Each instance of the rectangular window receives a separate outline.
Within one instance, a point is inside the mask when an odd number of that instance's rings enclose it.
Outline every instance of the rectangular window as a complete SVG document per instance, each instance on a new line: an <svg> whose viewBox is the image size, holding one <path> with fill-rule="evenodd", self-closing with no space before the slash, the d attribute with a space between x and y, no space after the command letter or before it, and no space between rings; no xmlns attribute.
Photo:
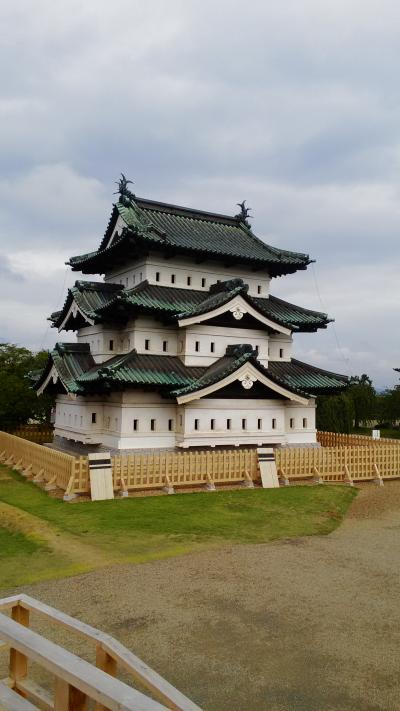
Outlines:
<svg viewBox="0 0 400 711"><path fill-rule="evenodd" d="M159 282L160 280L160 272L156 272L156 282Z"/></svg>
<svg viewBox="0 0 400 711"><path fill-rule="evenodd" d="M195 430L199 430L199 419L195 419L194 422L194 428Z"/></svg>
<svg viewBox="0 0 400 711"><path fill-rule="evenodd" d="M173 431L174 427L174 421L173 419L169 419L168 422L168 429L169 431Z"/></svg>
<svg viewBox="0 0 400 711"><path fill-rule="evenodd" d="M258 285L257 289L257 293L260 294L261 294L262 290L262 289L261 285Z"/></svg>
<svg viewBox="0 0 400 711"><path fill-rule="evenodd" d="M133 276L133 280L131 281L133 281L133 285L135 285L136 277L135 273Z"/></svg>
<svg viewBox="0 0 400 711"><path fill-rule="evenodd" d="M255 349L255 352L258 356L259 352L259 345L256 345L254 351Z"/></svg>
<svg viewBox="0 0 400 711"><path fill-rule="evenodd" d="M112 338L109 342L109 350L112 351L113 351L114 347L114 342Z"/></svg>
<svg viewBox="0 0 400 711"><path fill-rule="evenodd" d="M212 353L216 352L215 351L215 342L211 342L210 347L211 354Z"/></svg>
<svg viewBox="0 0 400 711"><path fill-rule="evenodd" d="M145 350L148 351L150 350L150 341L149 339L145 339Z"/></svg>
<svg viewBox="0 0 400 711"><path fill-rule="evenodd" d="M262 428L262 419L260 418L258 418L257 423L258 430L261 430Z"/></svg>
<svg viewBox="0 0 400 711"><path fill-rule="evenodd" d="M279 349L279 357L282 358L284 357L284 351L281 347L281 349Z"/></svg>
<svg viewBox="0 0 400 711"><path fill-rule="evenodd" d="M175 278L176 278L175 274L171 274L171 283L174 284L175 284Z"/></svg>
<svg viewBox="0 0 400 711"><path fill-rule="evenodd" d="M91 416L91 420L92 424L95 424L97 420L97 416L96 412L92 412Z"/></svg>
<svg viewBox="0 0 400 711"><path fill-rule="evenodd" d="M82 428L83 424L83 416L80 416L80 425Z"/></svg>
<svg viewBox="0 0 400 711"><path fill-rule="evenodd" d="M295 426L295 422L294 418L290 418L290 420L289 424L291 429L293 429Z"/></svg>
<svg viewBox="0 0 400 711"><path fill-rule="evenodd" d="M231 419L227 419L226 424L227 430L230 430L231 428Z"/></svg>
<svg viewBox="0 0 400 711"><path fill-rule="evenodd" d="M111 418L112 417L108 416L106 422L106 426L109 430L110 428Z"/></svg>
<svg viewBox="0 0 400 711"><path fill-rule="evenodd" d="M138 419L134 419L133 422L133 431L138 431L139 427L139 423Z"/></svg>
<svg viewBox="0 0 400 711"><path fill-rule="evenodd" d="M163 352L167 352L168 348L168 341L164 340L163 343L163 347L162 345Z"/></svg>
<svg viewBox="0 0 400 711"><path fill-rule="evenodd" d="M204 278L201 279L201 285L203 289L206 285L206 279Z"/></svg>
<svg viewBox="0 0 400 711"><path fill-rule="evenodd" d="M191 284L191 276L188 276L187 279L187 285L190 286Z"/></svg>
<svg viewBox="0 0 400 711"><path fill-rule="evenodd" d="M200 343L201 342L197 341L195 343L195 351L198 352L200 351Z"/></svg>
<svg viewBox="0 0 400 711"><path fill-rule="evenodd" d="M214 430L215 428L215 419L211 419L210 426L211 430Z"/></svg>
<svg viewBox="0 0 400 711"><path fill-rule="evenodd" d="M276 429L276 425L277 421L274 417L272 420L272 429Z"/></svg>
<svg viewBox="0 0 400 711"><path fill-rule="evenodd" d="M151 431L155 431L156 427L156 421L155 419L151 419L150 424Z"/></svg>
<svg viewBox="0 0 400 711"><path fill-rule="evenodd" d="M246 430L247 426L247 422L245 418L243 418L242 421L242 430Z"/></svg>
<svg viewBox="0 0 400 711"><path fill-rule="evenodd" d="M141 283L143 275L142 272L140 272L139 276L139 280Z"/></svg>
<svg viewBox="0 0 400 711"><path fill-rule="evenodd" d="M183 418L181 414L179 417L180 428L181 426L182 428L183 422Z"/></svg>
<svg viewBox="0 0 400 711"><path fill-rule="evenodd" d="M126 286L130 285L129 284L129 277L126 277Z"/></svg>
<svg viewBox="0 0 400 711"><path fill-rule="evenodd" d="M307 418L303 418L303 428L307 428L308 427Z"/></svg>

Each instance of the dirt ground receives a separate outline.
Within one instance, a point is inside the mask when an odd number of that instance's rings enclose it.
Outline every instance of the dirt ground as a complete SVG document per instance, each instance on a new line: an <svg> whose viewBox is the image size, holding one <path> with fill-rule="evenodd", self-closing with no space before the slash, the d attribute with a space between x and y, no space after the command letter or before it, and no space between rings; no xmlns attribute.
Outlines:
<svg viewBox="0 0 400 711"><path fill-rule="evenodd" d="M393 481L380 488L372 484L363 486L342 526L329 536L295 539L273 543L229 547L141 565L114 566L76 577L24 587L24 591L112 634L206 710L327 711L394 711L400 709L400 579L400 482ZM75 650L82 652L84 647L75 644Z"/></svg>

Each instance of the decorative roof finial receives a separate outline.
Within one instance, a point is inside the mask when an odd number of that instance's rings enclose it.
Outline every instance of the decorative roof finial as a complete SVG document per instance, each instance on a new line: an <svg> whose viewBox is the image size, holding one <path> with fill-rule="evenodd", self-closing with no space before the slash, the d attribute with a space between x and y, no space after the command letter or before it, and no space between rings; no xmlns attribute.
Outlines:
<svg viewBox="0 0 400 711"><path fill-rule="evenodd" d="M241 209L240 213L238 213L235 217L239 219L241 221L248 227L250 227L250 223L247 221L253 217L249 214L251 208L246 207L246 200L244 200L240 203L236 203Z"/></svg>
<svg viewBox="0 0 400 711"><path fill-rule="evenodd" d="M123 173L121 173L121 178L117 181L115 181L118 186L118 190L114 194L120 194L120 202L125 206L129 206L132 200L134 200L135 196L128 188L128 184L133 184L133 182L127 179Z"/></svg>

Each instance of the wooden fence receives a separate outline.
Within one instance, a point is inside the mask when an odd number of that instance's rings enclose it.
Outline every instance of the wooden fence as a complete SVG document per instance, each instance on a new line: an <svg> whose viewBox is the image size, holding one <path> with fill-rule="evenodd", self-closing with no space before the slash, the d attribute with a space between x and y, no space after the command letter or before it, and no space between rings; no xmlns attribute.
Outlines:
<svg viewBox="0 0 400 711"><path fill-rule="evenodd" d="M132 491L166 489L171 491L175 488L207 486L211 488L219 484L251 484L260 479L257 449L237 449L228 450L211 449L204 451L162 452L116 456L112 457L113 479L114 490L122 494ZM318 433L319 442L339 441L335 446L309 447L284 447L275 449L275 458L279 477L285 484L311 478L323 482L349 482L375 479L379 481L400 476L400 442L396 440L374 440L370 438L330 433ZM0 431L0 460L34 481L42 484L48 490L58 487L65 492L64 498L68 499L78 494L90 494L89 470L87 457L75 457Z"/></svg>
<svg viewBox="0 0 400 711"><path fill-rule="evenodd" d="M74 457L65 453L57 451L4 432L0 432L0 461L8 465L36 483L43 483L48 491L57 487L63 490L68 494L74 493L76 488L80 486L84 479L86 487L85 491L89 491L88 480L88 462L86 457Z"/></svg>
<svg viewBox="0 0 400 711"><path fill-rule="evenodd" d="M323 447L334 447L343 446L347 447L364 446L386 446L389 444L400 446L400 439L389 438L375 439L366 435L350 434L346 434L330 432L318 431L317 434L317 440L321 445Z"/></svg>
<svg viewBox="0 0 400 711"><path fill-rule="evenodd" d="M12 430L4 430L7 432L14 435L36 443L41 444L52 442L54 433L52 425L46 424L28 424L26 425L22 425Z"/></svg>
<svg viewBox="0 0 400 711"><path fill-rule="evenodd" d="M311 477L324 482L344 482L351 483L355 481L378 480L400 477L400 444L388 444L377 447L363 446L353 446L310 448L285 448L277 449L275 453L278 475L284 480L294 481Z"/></svg>

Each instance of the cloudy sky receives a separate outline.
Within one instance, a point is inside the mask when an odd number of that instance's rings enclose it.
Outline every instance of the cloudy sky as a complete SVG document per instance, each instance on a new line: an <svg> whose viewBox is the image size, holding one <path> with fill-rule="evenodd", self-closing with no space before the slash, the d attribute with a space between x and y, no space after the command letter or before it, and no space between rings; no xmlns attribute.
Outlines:
<svg viewBox="0 0 400 711"><path fill-rule="evenodd" d="M96 249L108 221L116 180L121 170L134 180L137 195L233 214L238 201L246 198L254 213L253 229L260 237L277 246L307 252L318 261L305 272L274 280L273 293L302 305L326 311L337 320L326 331L296 337L297 357L348 374L370 373L379 388L399 380L391 369L400 365L399 233L400 229L400 85L398 80L400 4L392 0L250 0L243 4L225 0L86 0L15 0L0 9L0 201L1 269L0 338L36 349L51 346L58 335L47 327L46 316L62 304L68 287L78 277L63 265L68 256Z"/></svg>

